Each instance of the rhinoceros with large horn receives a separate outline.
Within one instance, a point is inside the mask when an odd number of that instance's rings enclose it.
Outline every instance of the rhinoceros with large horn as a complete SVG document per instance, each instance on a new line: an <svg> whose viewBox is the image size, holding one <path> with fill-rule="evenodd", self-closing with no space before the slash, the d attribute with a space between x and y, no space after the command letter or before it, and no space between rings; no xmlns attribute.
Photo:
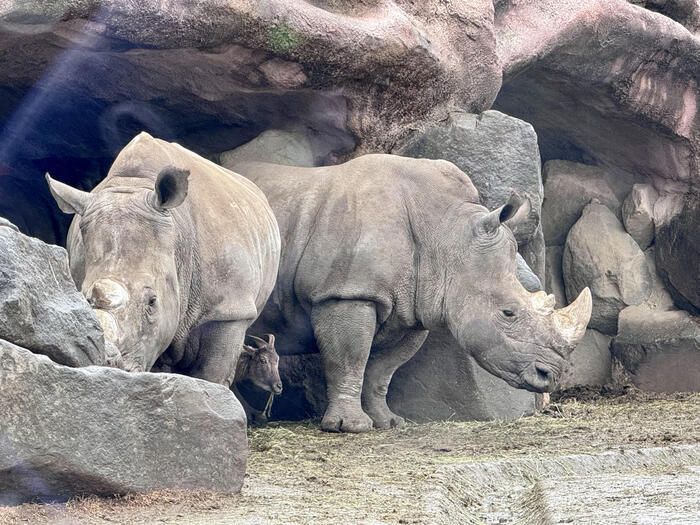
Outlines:
<svg viewBox="0 0 700 525"><path fill-rule="evenodd" d="M235 163L232 168L251 179L262 189L276 214L282 237L282 255L276 287L269 302L254 327L257 331L277 331L279 354L304 353L318 345L326 374L328 406L321 423L324 430L359 432L401 424L403 419L391 412L386 402L386 393L394 371L414 355L424 341L429 329L447 327L465 352L471 353L480 365L513 386L539 392L552 390L569 354L584 333L591 313L591 297L588 288L567 308L555 310L555 297L544 292L530 293L518 282L515 238L505 222L516 217L521 201L514 194L505 205L491 212L479 204L478 193L468 177L450 162L371 154L331 167L299 168L252 162Z"/></svg>
<svg viewBox="0 0 700 525"><path fill-rule="evenodd" d="M142 132L120 152L105 179L89 194L47 177L51 192L62 211L76 215L69 231L67 246L73 278L88 300L103 325L107 342L115 345L121 355L121 367L132 371L149 371L159 357L165 368L229 386L233 379L247 328L259 315L274 286L280 254L280 237L274 215L264 195L252 182L213 163L174 143L169 143Z"/></svg>

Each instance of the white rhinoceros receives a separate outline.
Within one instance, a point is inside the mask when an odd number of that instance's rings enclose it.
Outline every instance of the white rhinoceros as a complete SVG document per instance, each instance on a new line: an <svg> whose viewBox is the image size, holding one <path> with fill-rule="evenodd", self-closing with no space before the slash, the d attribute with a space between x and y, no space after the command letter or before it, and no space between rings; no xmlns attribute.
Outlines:
<svg viewBox="0 0 700 525"><path fill-rule="evenodd" d="M278 220L282 239L282 256L275 291L254 328L259 331L276 331L279 354L302 353L320 348L327 382L328 407L321 422L324 430L358 432L400 424L403 419L391 412L386 403L387 389L395 370L413 356L423 343L430 328L447 327L465 352L470 352L483 367L514 386L534 391L551 391L569 353L583 335L591 313L591 296L587 288L567 309L554 310L554 295L528 292L518 281L515 238L504 222L514 217L521 203L516 196L492 213L479 204L478 194L468 177L450 162L374 154L360 157L339 166L304 168L241 161L232 167L252 180L264 191Z"/></svg>
<svg viewBox="0 0 700 525"><path fill-rule="evenodd" d="M141 132L120 152L105 179L89 194L47 177L51 191L62 211L76 214L70 229L67 244L73 278L96 312L105 330L106 339L118 347L125 370L148 371L160 357L160 369L169 369L229 386L233 379L247 328L259 315L274 286L280 254L280 238L276 221L264 195L252 182L213 163L174 143L168 143Z"/></svg>

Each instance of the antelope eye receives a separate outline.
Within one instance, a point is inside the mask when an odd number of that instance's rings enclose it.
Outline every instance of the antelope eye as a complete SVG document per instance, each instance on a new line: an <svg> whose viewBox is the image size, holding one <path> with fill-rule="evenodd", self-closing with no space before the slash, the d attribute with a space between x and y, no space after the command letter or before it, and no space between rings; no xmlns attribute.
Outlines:
<svg viewBox="0 0 700 525"><path fill-rule="evenodd" d="M265 365L268 364L268 361L266 357L264 357L260 358L260 360L261 364Z"/></svg>
<svg viewBox="0 0 700 525"><path fill-rule="evenodd" d="M503 315L507 317L514 317L515 315L515 314L512 310L508 309L503 309L505 310L502 310Z"/></svg>

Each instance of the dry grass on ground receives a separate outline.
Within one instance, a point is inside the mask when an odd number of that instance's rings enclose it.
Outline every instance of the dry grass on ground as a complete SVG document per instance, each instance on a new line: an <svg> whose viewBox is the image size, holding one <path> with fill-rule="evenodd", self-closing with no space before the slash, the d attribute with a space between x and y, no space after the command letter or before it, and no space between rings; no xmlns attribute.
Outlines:
<svg viewBox="0 0 700 525"><path fill-rule="evenodd" d="M197 492L169 491L113 498L79 497L60 505L26 505L0 508L0 523L131 523L379 523L426 523L424 496L431 477L441 466L459 462L521 457L548 456L667 445L700 443L700 394L650 395L630 388L613 392L580 391L567 393L538 415L507 422L488 422L409 424L403 428L360 435L330 434L320 432L316 422L276 423L250 430L250 454L245 484L241 495L227 496Z"/></svg>

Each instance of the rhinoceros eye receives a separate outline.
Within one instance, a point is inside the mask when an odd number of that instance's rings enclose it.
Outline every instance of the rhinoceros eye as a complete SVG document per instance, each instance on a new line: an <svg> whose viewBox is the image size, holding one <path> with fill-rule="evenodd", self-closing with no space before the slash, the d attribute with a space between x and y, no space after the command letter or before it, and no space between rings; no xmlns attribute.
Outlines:
<svg viewBox="0 0 700 525"><path fill-rule="evenodd" d="M151 296L148 300L148 306L151 308L155 307L157 300L155 296Z"/></svg>
<svg viewBox="0 0 700 525"><path fill-rule="evenodd" d="M511 310L509 309L506 309L502 310L502 312L505 317L509 317L510 318L515 317L515 313Z"/></svg>

